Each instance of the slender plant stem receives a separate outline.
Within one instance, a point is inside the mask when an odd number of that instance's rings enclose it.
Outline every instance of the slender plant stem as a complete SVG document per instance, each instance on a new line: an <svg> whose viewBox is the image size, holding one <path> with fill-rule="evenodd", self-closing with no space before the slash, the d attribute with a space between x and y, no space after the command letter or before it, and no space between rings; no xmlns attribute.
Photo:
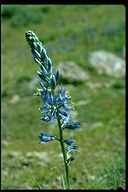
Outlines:
<svg viewBox="0 0 128 192"><path fill-rule="evenodd" d="M69 182L69 166L68 168L66 153L63 140L63 134L61 126L60 117L59 119L59 114L58 109L56 115L57 113L57 119L59 128L60 142L62 152L63 156L64 163L65 167L66 179L67 185L67 189L71 188L70 187Z"/></svg>

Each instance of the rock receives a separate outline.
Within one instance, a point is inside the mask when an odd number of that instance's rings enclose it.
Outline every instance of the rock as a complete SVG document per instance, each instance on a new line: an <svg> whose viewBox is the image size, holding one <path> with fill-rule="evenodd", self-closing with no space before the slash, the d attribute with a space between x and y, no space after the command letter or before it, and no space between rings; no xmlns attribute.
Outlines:
<svg viewBox="0 0 128 192"><path fill-rule="evenodd" d="M103 122L98 121L98 122L93 123L91 127L92 128L98 128L102 126L103 126Z"/></svg>
<svg viewBox="0 0 128 192"><path fill-rule="evenodd" d="M89 77L89 76L85 70L84 72L84 69L77 65L74 61L69 61L71 62L62 62L58 64L57 69L60 69L60 75L61 79L69 83L80 83L85 81L90 78Z"/></svg>
<svg viewBox="0 0 128 192"><path fill-rule="evenodd" d="M83 106L92 102L89 98L88 100L81 100L76 103L75 106Z"/></svg>
<svg viewBox="0 0 128 192"><path fill-rule="evenodd" d="M115 55L115 54L100 50L101 51L97 51L89 53L89 61L90 65L96 69L99 75L100 74L105 74L112 77L117 78L119 78L125 76L125 60Z"/></svg>
<svg viewBox="0 0 128 192"><path fill-rule="evenodd" d="M15 104L20 101L20 97L17 95L13 95L10 101L11 104Z"/></svg>

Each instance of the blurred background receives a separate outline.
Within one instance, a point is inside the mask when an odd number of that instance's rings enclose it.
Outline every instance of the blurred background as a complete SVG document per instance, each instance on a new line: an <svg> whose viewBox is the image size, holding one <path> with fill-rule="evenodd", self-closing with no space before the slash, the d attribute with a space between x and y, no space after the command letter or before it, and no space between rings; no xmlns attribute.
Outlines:
<svg viewBox="0 0 128 192"><path fill-rule="evenodd" d="M42 132L49 134L57 135L58 131L56 123L53 126L48 123L40 126L41 122L40 118L41 114L38 108L42 106L43 104L40 98L33 95L39 87L36 71L40 69L33 59L30 48L27 43L25 37L25 31L30 30L34 31L46 49L48 55L51 59L55 70L61 68L61 82L67 90L69 90L73 100L75 109L71 112L75 120L79 120L82 124L81 131L77 132L65 131L65 138L71 137L76 140L75 144L79 146L79 153L74 154L76 158L70 165L70 181L72 189L125 189L125 6L121 5L2 5L1 8L1 148L1 189L37 189L34 178L37 180L43 189L61 189L61 173L63 173L63 161L60 148L56 141L43 145L39 144L38 135Z"/></svg>

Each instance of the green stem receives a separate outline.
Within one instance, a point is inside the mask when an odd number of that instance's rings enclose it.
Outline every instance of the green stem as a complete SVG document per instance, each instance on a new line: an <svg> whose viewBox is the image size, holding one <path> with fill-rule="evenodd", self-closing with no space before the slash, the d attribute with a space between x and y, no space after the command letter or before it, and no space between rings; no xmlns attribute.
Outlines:
<svg viewBox="0 0 128 192"><path fill-rule="evenodd" d="M64 163L65 167L66 179L67 185L67 189L71 188L69 186L69 166L68 168L66 153L63 140L63 134L61 126L60 118L59 117L59 113L57 109L57 114L56 112L59 129L60 141L60 143L63 156Z"/></svg>

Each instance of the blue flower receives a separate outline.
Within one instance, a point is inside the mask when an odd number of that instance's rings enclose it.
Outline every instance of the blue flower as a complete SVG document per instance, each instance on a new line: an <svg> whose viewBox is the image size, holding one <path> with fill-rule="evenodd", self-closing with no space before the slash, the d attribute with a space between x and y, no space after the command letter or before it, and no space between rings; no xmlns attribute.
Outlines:
<svg viewBox="0 0 128 192"><path fill-rule="evenodd" d="M68 93L68 91L66 91L66 89L62 87L62 86L61 84L59 91L58 101L59 99L60 101L60 102L59 106L63 106L66 112L67 111L68 111L72 109L72 104L67 104L70 100L71 102L71 97Z"/></svg>
<svg viewBox="0 0 128 192"><path fill-rule="evenodd" d="M45 102L44 100L45 104L43 108L42 106L40 109L42 113L46 113L45 114L42 118L41 116L41 120L48 122L49 121L52 123L54 120L56 116L57 105L56 100L56 96L51 94L52 95L48 95L49 97L44 98Z"/></svg>
<svg viewBox="0 0 128 192"><path fill-rule="evenodd" d="M47 82L49 81L47 76L42 73L43 72L37 71L38 76L44 81Z"/></svg>
<svg viewBox="0 0 128 192"><path fill-rule="evenodd" d="M41 134L37 137L39 137L41 141L40 140L40 144L44 144L50 141L55 140L55 137L51 135L43 134L45 133L39 133Z"/></svg>
<svg viewBox="0 0 128 192"><path fill-rule="evenodd" d="M67 128L71 130L75 130L81 127L81 123L80 122L76 122L65 126L65 128Z"/></svg>
<svg viewBox="0 0 128 192"><path fill-rule="evenodd" d="M67 112L60 110L62 109L57 110L59 111L59 116L62 122L62 127L71 121L72 117L71 114L65 113Z"/></svg>
<svg viewBox="0 0 128 192"><path fill-rule="evenodd" d="M75 158L72 154L67 160L67 163L69 163L74 160L75 160Z"/></svg>
<svg viewBox="0 0 128 192"><path fill-rule="evenodd" d="M70 99L68 96L67 97L66 90L61 88L59 94L59 96L57 96L53 93L49 91L49 92L45 90L43 91L41 91L42 98L44 102L44 107L41 107L40 109L43 114L44 112L44 117L41 117L41 120L43 120L47 122L50 121L52 123L56 117L57 115L55 114L59 113L59 116L62 122L62 124L67 124L72 118L72 116L65 111L67 111L71 110L72 106L69 104L66 103L71 100ZM63 107L63 111L62 109Z"/></svg>
<svg viewBox="0 0 128 192"><path fill-rule="evenodd" d="M72 151L73 151L77 152L78 150L78 146L74 146L70 145L67 147L67 151L68 153Z"/></svg>
<svg viewBox="0 0 128 192"><path fill-rule="evenodd" d="M64 142L68 145L70 146L71 144L72 146L75 141L74 139L70 138L69 139L65 139Z"/></svg>
<svg viewBox="0 0 128 192"><path fill-rule="evenodd" d="M46 122L50 121L51 119L52 118L48 115L44 115L46 116L42 116L40 119Z"/></svg>
<svg viewBox="0 0 128 192"><path fill-rule="evenodd" d="M53 91L56 87L56 79L54 75L52 75L52 77L50 81L50 86L52 89Z"/></svg>
<svg viewBox="0 0 128 192"><path fill-rule="evenodd" d="M72 109L72 105L65 104L64 107L66 111L70 111Z"/></svg>

